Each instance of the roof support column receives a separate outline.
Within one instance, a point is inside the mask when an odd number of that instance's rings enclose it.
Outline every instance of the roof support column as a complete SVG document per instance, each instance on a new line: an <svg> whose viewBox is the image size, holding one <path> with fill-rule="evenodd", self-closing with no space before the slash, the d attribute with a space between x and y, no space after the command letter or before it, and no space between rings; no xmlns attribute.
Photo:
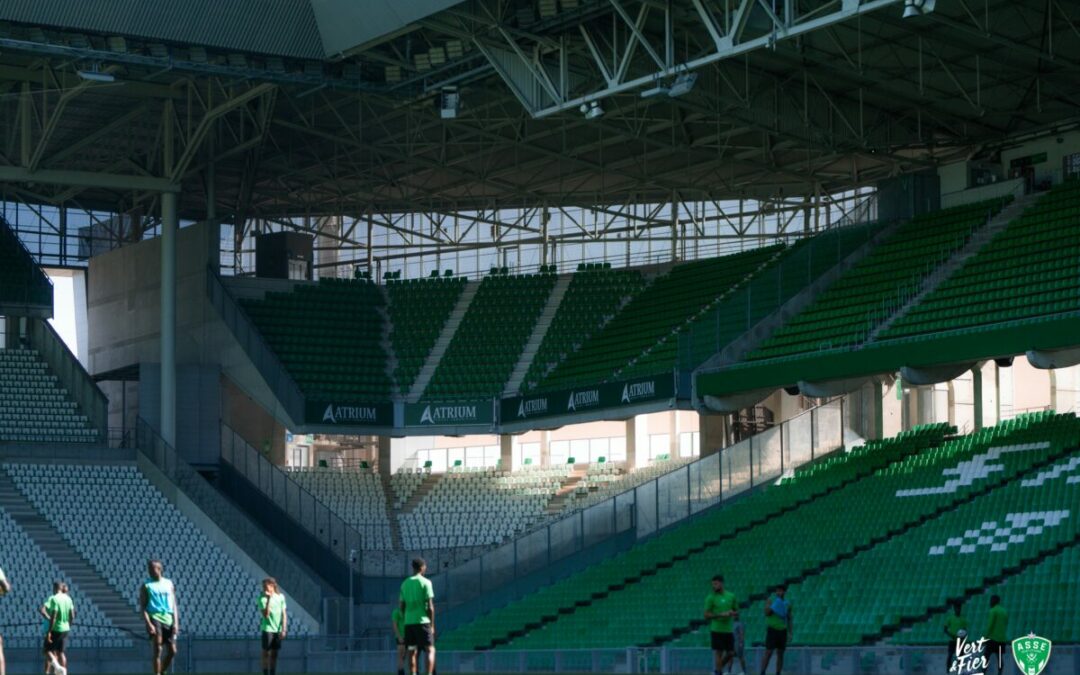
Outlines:
<svg viewBox="0 0 1080 675"><path fill-rule="evenodd" d="M160 432L163 439L171 446L176 447L176 288L177 284L176 261L176 240L178 224L178 204L177 193L164 191L161 195L161 252L160 271L161 275L160 322L160 402L161 406L160 421ZM170 173L173 162L173 132L172 103L167 102L164 118L164 147L163 160L166 176Z"/></svg>

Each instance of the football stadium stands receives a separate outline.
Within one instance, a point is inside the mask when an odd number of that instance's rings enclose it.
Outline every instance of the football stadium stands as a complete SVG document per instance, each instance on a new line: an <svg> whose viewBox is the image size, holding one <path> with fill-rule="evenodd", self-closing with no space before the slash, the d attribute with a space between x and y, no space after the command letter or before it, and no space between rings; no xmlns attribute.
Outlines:
<svg viewBox="0 0 1080 675"><path fill-rule="evenodd" d="M573 278L525 378L523 389L534 389L551 367L576 349L616 314L627 299L641 290L645 283L639 269L611 269L609 264L581 263Z"/></svg>
<svg viewBox="0 0 1080 675"><path fill-rule="evenodd" d="M289 470L288 475L302 487L307 490L346 522L353 526L364 538L365 546L375 549L389 549L393 545L386 498L380 478L374 471L362 469L304 468Z"/></svg>
<svg viewBox="0 0 1080 675"><path fill-rule="evenodd" d="M65 442L93 443L99 439L99 433L59 384L58 379L33 349L8 348L0 350L0 441Z"/></svg>
<svg viewBox="0 0 1080 675"><path fill-rule="evenodd" d="M1080 309L1080 241L1074 236L1080 220L1080 181L1070 181L1051 190L1010 224L949 278L879 335L879 339L906 337L919 334L971 328L991 324L1053 315Z"/></svg>
<svg viewBox="0 0 1080 675"><path fill-rule="evenodd" d="M619 463L590 464L580 482L570 494L565 510L582 509L629 490L694 461L697 457L679 458L670 458L662 456L645 465L630 471Z"/></svg>
<svg viewBox="0 0 1080 675"><path fill-rule="evenodd" d="M416 378L467 283L465 277L439 277L427 279L389 281L385 286L389 299L388 310L392 326L390 338L397 361L397 367L394 374L397 386L401 392L406 392Z"/></svg>
<svg viewBox="0 0 1080 675"><path fill-rule="evenodd" d="M558 491L569 472L569 466L548 468L530 468L513 473L489 469L479 470L452 470L443 475L428 494L410 511L400 513L398 517L405 549L479 546L499 543L537 523L543 516L547 505Z"/></svg>
<svg viewBox="0 0 1080 675"><path fill-rule="evenodd" d="M452 400L490 398L501 394L552 290L557 278L555 274L546 273L535 275L491 275L484 278L463 319L423 394L423 398L429 400Z"/></svg>
<svg viewBox="0 0 1080 675"><path fill-rule="evenodd" d="M624 379L672 371L678 364L682 370L690 370L708 359L737 337L749 330L872 238L882 228L877 222L839 228L801 239L793 244L772 264L757 273L734 293L728 295L708 311L700 313L685 324L677 327L675 333L664 337L643 355L618 373Z"/></svg>
<svg viewBox="0 0 1080 675"><path fill-rule="evenodd" d="M722 296L746 280L783 251L783 246L769 246L742 253L711 259L678 264L649 284L624 306L622 310L579 348L554 367L540 385L544 389L570 388L581 384L605 381L621 368Z"/></svg>
<svg viewBox="0 0 1080 675"><path fill-rule="evenodd" d="M1049 491L1046 499L1035 503L1037 495L1012 479L1034 475L1068 456L1080 441L1080 424L1074 416L1044 413L1024 416L966 436L951 436L954 430L938 425L918 428L892 439L875 442L809 466L771 487L649 540L624 553L486 615L444 637L444 641L462 647L562 648L664 643L683 636L676 644L699 647L706 636L687 633L701 624L698 608L712 574L723 572L727 587L749 606L744 619L757 632L762 601L777 582L791 583L794 602L807 602L796 584L832 583L849 587L853 628L827 614L802 619L822 632L806 640L857 645L880 612L870 606L882 595L903 599L903 594L856 594L850 580L879 574L884 557L874 557L881 546L903 547L908 535L918 534L917 547L924 556L932 544L946 543L951 533L964 534L965 523L989 521L993 510L982 505L1003 504L1010 508L996 517L1013 528L1021 528L1005 516L1031 520L1030 513L1059 511L1064 493ZM918 577L927 590L917 601L923 612L949 596L949 586L942 583L943 570L935 568ZM839 567L861 559L874 559L879 567L865 566L850 574L836 574ZM808 600L821 608L834 606L826 589ZM973 583L969 573L959 570L957 586ZM815 523L815 537L804 537L806 523ZM900 564L888 567L896 577L903 568ZM988 574L1000 568L987 564ZM1034 506L1020 508L1030 498ZM897 616L913 608L899 608ZM1072 530L1062 527L1062 538Z"/></svg>
<svg viewBox="0 0 1080 675"><path fill-rule="evenodd" d="M747 361L790 356L827 349L851 346L865 341L876 327L885 321L917 293L924 279L965 244L970 237L1004 206L1006 200L994 200L942 210L917 217L901 225L869 254L827 289L805 310L787 321L755 350L746 356Z"/></svg>
<svg viewBox="0 0 1080 675"><path fill-rule="evenodd" d="M1039 562L1030 564L1019 571L1000 575L1001 580L989 584L984 590L964 598L962 615L969 618L972 635L981 636L991 595L999 595L1010 616L1010 622L1016 627L1038 627L1039 634L1057 643L1080 643L1080 609L1075 602L1060 602L1061 598L1076 598L1080 592L1080 544L1075 543L1063 547L1060 551L1050 552ZM940 644L942 640L942 627L945 616L953 611L951 606L937 608L927 618L899 632L890 641L899 644Z"/></svg>
<svg viewBox="0 0 1080 675"><path fill-rule="evenodd" d="M37 610L52 592L52 582L59 580L67 583L78 613L79 629L73 645L78 646L78 637L103 638L110 640L109 646L116 646L123 643L123 636L94 603L80 591L78 580L69 578L26 532L18 526L8 513L0 508L0 539L3 543L3 567L5 574L13 585L18 587L19 592L8 594L0 604L0 624L3 628L3 635L10 647L12 639L27 638L37 642L42 636L42 622L38 619Z"/></svg>
<svg viewBox="0 0 1080 675"><path fill-rule="evenodd" d="M382 344L384 296L378 286L363 280L322 279L316 284L300 284L292 292L269 292L262 300L246 299L240 303L304 393L310 396L334 399L343 396L352 396L361 401L389 399L392 384L386 370L387 356Z"/></svg>
<svg viewBox="0 0 1080 675"><path fill-rule="evenodd" d="M1075 509L1080 502L1080 483L1067 481L1068 475L1056 470L1059 466L1072 465L1079 454L1075 452L1036 474L1050 474L1054 477L1035 480L1013 480L942 515L838 564L826 574L817 574L788 588L789 597L800 604L799 641L803 644L855 644L879 639L883 630L904 620L924 617L929 610L943 608L949 599L987 588L998 575L1037 562L1060 546L1079 542L1080 522ZM758 603L748 607L746 623L749 634L764 635L764 608ZM888 591L866 595L863 586L851 580L876 578L889 585ZM1062 631L1062 624L1038 620L1039 631ZM982 625L972 625L975 635L981 635ZM1066 442L1076 447L1075 431Z"/></svg>
<svg viewBox="0 0 1080 675"><path fill-rule="evenodd" d="M175 581L181 598L185 630L198 636L235 635L251 624L252 608L259 591L259 581L177 509L133 464L56 464L9 462L2 467L29 501L94 568L128 601L135 612L139 587L145 578L145 561L157 557L165 562L167 575ZM303 636L312 628L298 617L290 625L290 632Z"/></svg>

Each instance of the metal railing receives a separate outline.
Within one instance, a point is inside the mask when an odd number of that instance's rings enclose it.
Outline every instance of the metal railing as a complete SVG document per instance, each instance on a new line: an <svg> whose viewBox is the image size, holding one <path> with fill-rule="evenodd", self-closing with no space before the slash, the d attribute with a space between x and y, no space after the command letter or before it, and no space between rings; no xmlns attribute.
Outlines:
<svg viewBox="0 0 1080 675"><path fill-rule="evenodd" d="M207 281L206 286L208 299L254 366L270 388L276 398L293 421L304 420L305 410L305 398L298 385L267 343L261 333L230 293L223 283L218 273L212 266L208 266L206 273Z"/></svg>
<svg viewBox="0 0 1080 675"><path fill-rule="evenodd" d="M873 238L880 229L872 224L865 224L833 229L804 242L798 249L786 253L778 263L754 275L751 280L696 318L678 336L678 369L683 372L692 371L781 307L820 276L837 265L848 255Z"/></svg>
<svg viewBox="0 0 1080 675"><path fill-rule="evenodd" d="M345 521L314 495L295 481L258 451L227 425L222 424L221 459L275 504L293 521L341 560L348 563L351 551L363 551L363 541L362 534Z"/></svg>
<svg viewBox="0 0 1080 675"><path fill-rule="evenodd" d="M312 615L317 617L321 614L323 593L319 584L274 543L253 523L212 486L192 467L142 418L138 418L134 438L137 451L151 463L261 567L276 577L291 596Z"/></svg>
<svg viewBox="0 0 1080 675"><path fill-rule="evenodd" d="M108 401L93 379L49 323L43 319L29 319L27 323L27 334L30 344L45 361L66 389L93 426L103 437L108 427Z"/></svg>

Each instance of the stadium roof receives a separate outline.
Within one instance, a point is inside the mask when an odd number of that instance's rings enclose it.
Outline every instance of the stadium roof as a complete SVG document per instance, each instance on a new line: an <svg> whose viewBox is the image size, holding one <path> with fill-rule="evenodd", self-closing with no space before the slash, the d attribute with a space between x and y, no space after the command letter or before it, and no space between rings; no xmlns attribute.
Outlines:
<svg viewBox="0 0 1080 675"><path fill-rule="evenodd" d="M202 218L212 169L218 213L266 217L330 214L373 214L414 209L450 214L463 209L808 195L842 189L957 159L987 157L1022 134L1052 133L1077 123L1080 94L1080 5L1074 2L997 0L938 2L931 12L906 19L903 0L730 0L450 0L349 2L344 0L153 3L130 0L9 0L0 5L0 128L0 178L20 200L153 212L157 191L180 188L182 215ZM450 120L440 116L440 94L457 92L462 103ZM171 134L173 158L162 149Z"/></svg>

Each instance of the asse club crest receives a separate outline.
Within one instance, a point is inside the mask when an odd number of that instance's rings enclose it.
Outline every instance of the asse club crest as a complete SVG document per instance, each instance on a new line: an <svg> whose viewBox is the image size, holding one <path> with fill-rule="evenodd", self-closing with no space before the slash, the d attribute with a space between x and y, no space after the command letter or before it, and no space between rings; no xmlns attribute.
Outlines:
<svg viewBox="0 0 1080 675"><path fill-rule="evenodd" d="M1051 641L1031 633L1027 636L1012 640L1012 652L1019 669L1025 675L1039 675L1047 666L1051 651Z"/></svg>

